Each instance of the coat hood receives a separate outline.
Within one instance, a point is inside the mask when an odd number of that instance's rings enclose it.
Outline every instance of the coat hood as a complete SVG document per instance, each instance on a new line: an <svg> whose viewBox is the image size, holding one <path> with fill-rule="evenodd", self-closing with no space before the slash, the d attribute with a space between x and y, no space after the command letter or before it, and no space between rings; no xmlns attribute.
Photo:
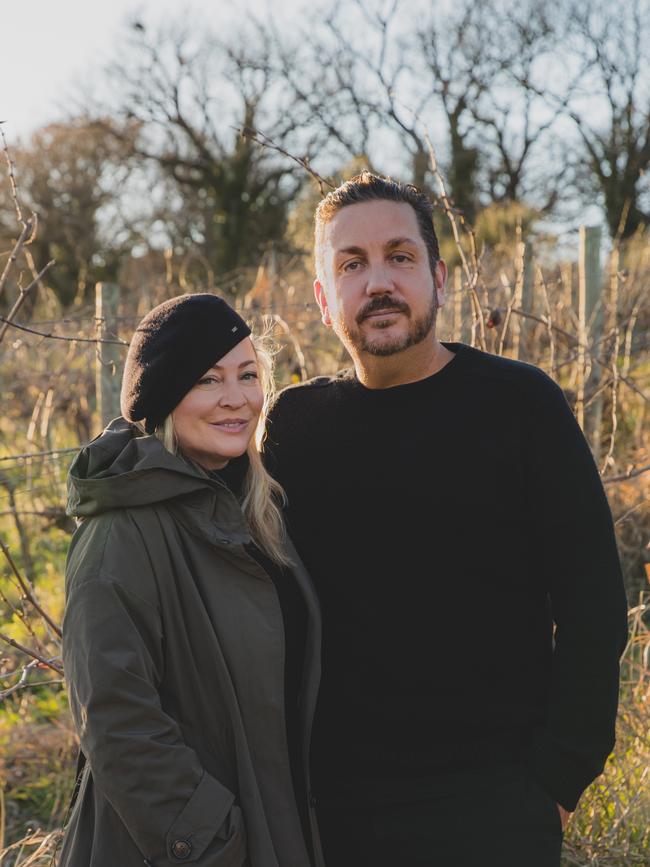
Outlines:
<svg viewBox="0 0 650 867"><path fill-rule="evenodd" d="M90 517L115 508L149 505L202 491L209 491L222 486L220 482L213 480L199 467L167 451L157 437L145 434L121 417L112 421L103 432L78 453L69 469L67 514L80 517Z"/></svg>

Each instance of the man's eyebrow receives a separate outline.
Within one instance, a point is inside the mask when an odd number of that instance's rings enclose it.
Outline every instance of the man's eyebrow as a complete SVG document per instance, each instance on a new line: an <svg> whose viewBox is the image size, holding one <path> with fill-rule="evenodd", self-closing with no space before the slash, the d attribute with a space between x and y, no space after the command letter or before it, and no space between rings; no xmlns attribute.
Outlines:
<svg viewBox="0 0 650 867"><path fill-rule="evenodd" d="M399 246L406 244L417 246L417 242L413 239L405 236L389 240L386 245L386 249L392 249Z"/></svg>
<svg viewBox="0 0 650 867"><path fill-rule="evenodd" d="M394 249L394 248L405 244L409 244L413 246L417 246L417 242L413 239L405 236L403 237L399 237L389 240L385 245L385 249ZM354 245L340 248L335 251L337 255L349 254L352 255L365 255L366 249Z"/></svg>
<svg viewBox="0 0 650 867"><path fill-rule="evenodd" d="M339 249L335 251L337 255L347 254L358 255L364 255L366 251L362 248L357 246L347 246Z"/></svg>

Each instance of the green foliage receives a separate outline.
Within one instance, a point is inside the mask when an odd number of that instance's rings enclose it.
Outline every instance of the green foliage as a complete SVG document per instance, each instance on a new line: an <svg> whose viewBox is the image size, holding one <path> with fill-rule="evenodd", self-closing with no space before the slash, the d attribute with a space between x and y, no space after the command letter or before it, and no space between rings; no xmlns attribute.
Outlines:
<svg viewBox="0 0 650 867"><path fill-rule="evenodd" d="M577 810L570 820L565 842L563 867L590 865L594 867L627 867L633 865L647 865L650 861L650 715L642 695L623 694L620 712L616 752L608 759L604 773L584 794Z"/></svg>
<svg viewBox="0 0 650 867"><path fill-rule="evenodd" d="M6 813L5 846L24 837L29 828L56 828L63 822L73 787L76 756L76 737L71 726L65 692L60 688L39 689L32 693L24 692L13 698L0 715L0 773Z"/></svg>

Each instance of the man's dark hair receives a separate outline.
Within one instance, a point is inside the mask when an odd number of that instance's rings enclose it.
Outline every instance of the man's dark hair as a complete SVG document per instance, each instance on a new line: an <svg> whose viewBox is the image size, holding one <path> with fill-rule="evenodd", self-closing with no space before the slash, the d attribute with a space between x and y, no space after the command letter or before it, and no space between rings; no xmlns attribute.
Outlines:
<svg viewBox="0 0 650 867"><path fill-rule="evenodd" d="M322 238L325 225L331 221L336 214L348 205L378 200L384 200L409 204L414 209L422 238L427 248L431 272L433 276L440 257L439 246L433 222L433 207L428 197L412 184L405 184L366 170L350 179L328 194L320 201L315 213L315 246L317 270L322 275Z"/></svg>

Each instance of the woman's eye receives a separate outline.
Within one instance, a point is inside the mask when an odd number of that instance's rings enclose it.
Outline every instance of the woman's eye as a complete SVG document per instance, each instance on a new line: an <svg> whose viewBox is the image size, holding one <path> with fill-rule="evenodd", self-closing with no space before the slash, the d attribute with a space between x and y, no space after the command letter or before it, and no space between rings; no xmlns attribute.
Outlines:
<svg viewBox="0 0 650 867"><path fill-rule="evenodd" d="M255 372L250 371L243 374L242 379L247 380L258 380L258 374Z"/></svg>
<svg viewBox="0 0 650 867"><path fill-rule="evenodd" d="M209 385L218 384L219 379L213 376L207 376L200 379L197 384L200 385Z"/></svg>

